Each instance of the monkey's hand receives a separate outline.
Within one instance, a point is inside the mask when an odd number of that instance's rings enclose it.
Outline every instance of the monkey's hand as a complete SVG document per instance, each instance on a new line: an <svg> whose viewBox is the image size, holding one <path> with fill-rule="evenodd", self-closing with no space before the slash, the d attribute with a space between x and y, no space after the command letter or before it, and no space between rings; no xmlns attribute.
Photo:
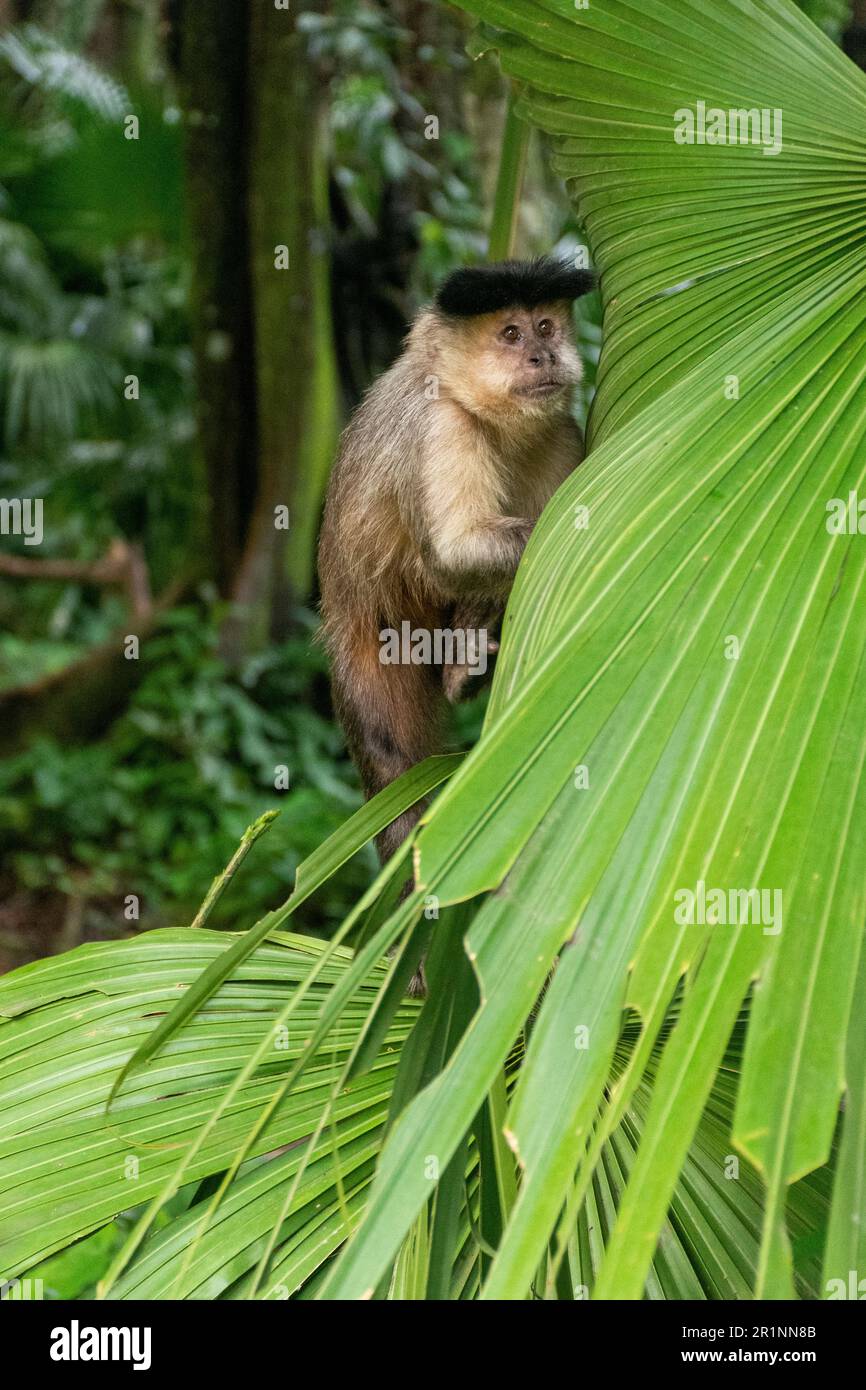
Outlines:
<svg viewBox="0 0 866 1390"><path fill-rule="evenodd" d="M442 662L442 683L444 694L450 703L456 704L477 694L491 680L495 666L495 656L499 649L498 631L502 616L501 608L493 608L475 601L463 601L457 604L449 622L453 633L450 659Z"/></svg>

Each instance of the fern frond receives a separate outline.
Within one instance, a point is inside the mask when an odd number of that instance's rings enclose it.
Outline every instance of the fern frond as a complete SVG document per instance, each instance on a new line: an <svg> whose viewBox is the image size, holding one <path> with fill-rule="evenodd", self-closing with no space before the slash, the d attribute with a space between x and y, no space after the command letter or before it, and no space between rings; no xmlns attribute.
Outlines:
<svg viewBox="0 0 866 1390"><path fill-rule="evenodd" d="M125 88L84 56L65 47L52 36L35 24L27 24L15 28L0 37L0 55L24 83L41 92L70 101L105 120L120 120L131 105Z"/></svg>

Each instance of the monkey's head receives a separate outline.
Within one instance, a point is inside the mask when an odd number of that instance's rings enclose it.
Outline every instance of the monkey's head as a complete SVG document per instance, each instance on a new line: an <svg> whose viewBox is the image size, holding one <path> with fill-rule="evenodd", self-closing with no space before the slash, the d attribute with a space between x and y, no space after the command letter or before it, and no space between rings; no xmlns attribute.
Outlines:
<svg viewBox="0 0 866 1390"><path fill-rule="evenodd" d="M438 320L439 366L444 385L452 397L481 418L541 417L568 409L572 388L581 380L582 370L573 335L572 301L595 287L595 277L590 271L574 269L559 261L545 258L529 262L512 261L457 270L445 281L436 298L434 311Z"/></svg>

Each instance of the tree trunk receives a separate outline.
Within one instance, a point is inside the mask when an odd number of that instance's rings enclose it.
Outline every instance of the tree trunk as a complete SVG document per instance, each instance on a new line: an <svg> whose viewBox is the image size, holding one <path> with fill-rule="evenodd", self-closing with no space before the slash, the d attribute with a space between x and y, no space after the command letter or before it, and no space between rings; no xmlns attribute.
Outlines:
<svg viewBox="0 0 866 1390"><path fill-rule="evenodd" d="M259 4L250 13L249 78L249 225L254 325L256 390L259 430L258 487L255 510L232 594L236 610L224 633L223 651L231 660L288 630L291 604L308 596L313 586L315 543L321 502L336 433L336 396L328 279L325 184L317 80L306 59L304 40L286 11ZM290 530L276 525L276 509L288 508Z"/></svg>
<svg viewBox="0 0 866 1390"><path fill-rule="evenodd" d="M247 218L247 59L248 43L246 7L233 0L214 0L205 6L197 0L184 0L179 9L176 49L186 134L185 150L192 265L192 337L196 363L199 439L208 479L212 568L220 593L227 598L232 593L253 508L257 482L257 428Z"/></svg>

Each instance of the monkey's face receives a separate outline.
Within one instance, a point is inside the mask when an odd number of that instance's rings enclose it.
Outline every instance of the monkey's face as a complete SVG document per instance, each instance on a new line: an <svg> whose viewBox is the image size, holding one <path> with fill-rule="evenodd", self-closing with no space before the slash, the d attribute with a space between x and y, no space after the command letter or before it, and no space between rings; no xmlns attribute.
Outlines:
<svg viewBox="0 0 866 1390"><path fill-rule="evenodd" d="M479 415L523 414L536 415L560 411L567 407L572 389L582 378L581 364L573 339L571 308L568 303L555 303L529 310L521 306L471 318L461 330L465 335L465 362L457 394Z"/></svg>

